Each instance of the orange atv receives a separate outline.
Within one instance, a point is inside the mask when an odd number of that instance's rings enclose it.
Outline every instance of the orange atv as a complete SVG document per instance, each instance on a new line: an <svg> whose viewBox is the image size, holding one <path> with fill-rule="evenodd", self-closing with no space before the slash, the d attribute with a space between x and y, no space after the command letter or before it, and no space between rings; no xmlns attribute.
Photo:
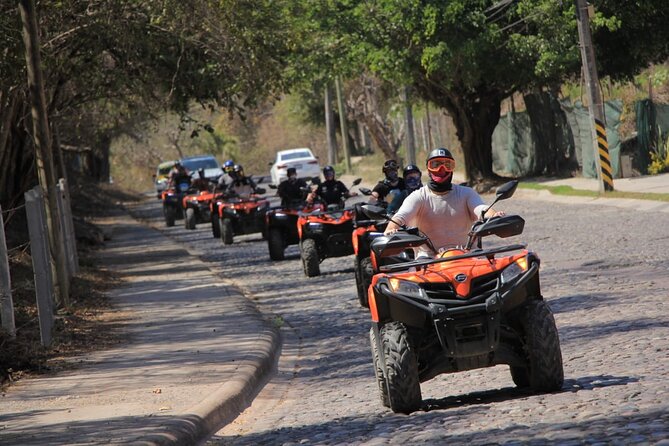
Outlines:
<svg viewBox="0 0 669 446"><path fill-rule="evenodd" d="M165 223L167 227L171 227L175 225L175 220L183 218L184 213L181 203L182 199L189 191L191 183L190 175L182 175L175 178L170 186L161 193L163 212Z"/></svg>
<svg viewBox="0 0 669 446"><path fill-rule="evenodd" d="M314 277L320 275L320 262L329 257L341 257L350 255L354 253L352 241L353 221L355 214L354 208L343 208L343 199L341 204L329 204L326 209L313 212L300 214L297 221L297 228L304 273L308 277ZM354 186L360 183L362 179L358 178L351 184Z"/></svg>
<svg viewBox="0 0 669 446"><path fill-rule="evenodd" d="M420 259L387 266L378 266L381 259L431 242L415 228L406 229L389 236L378 236L371 244L371 258L375 274L368 292L369 304L373 324L370 333L374 369L382 404L397 412L408 413L420 409L422 402L420 383L431 379L442 373L451 373L503 364L510 366L511 377L516 385L537 392L549 392L561 389L564 378L559 337L552 312L542 297L539 278L539 258L521 244L482 249L482 237L493 235L504 238L521 234L525 220L516 215L485 219L475 222L470 231L468 243L464 248L445 251L434 258ZM518 182L513 181L500 187L493 205L499 200L512 197ZM364 206L365 211L371 218L378 218L382 209L374 206Z"/></svg>
<svg viewBox="0 0 669 446"><path fill-rule="evenodd" d="M198 191L185 196L182 200L182 204L183 212L185 216L184 221L184 227L191 230L195 229L197 224L203 223L211 221L211 203L215 197L215 193L210 191Z"/></svg>
<svg viewBox="0 0 669 446"><path fill-rule="evenodd" d="M283 260L286 247L290 245L294 245L299 243L299 238L297 226L297 222L300 214L321 211L325 209L323 205L317 203L312 205L299 201L287 206L282 206L275 208L270 208L266 214L265 218L269 255L271 260Z"/></svg>
<svg viewBox="0 0 669 446"><path fill-rule="evenodd" d="M258 233L262 233L263 239L266 238L265 214L269 207L269 201L255 194L245 197L238 197L226 198L216 202L220 237L224 244L228 245L233 243L233 239L234 235L240 235ZM266 192L261 188L255 188L260 195Z"/></svg>

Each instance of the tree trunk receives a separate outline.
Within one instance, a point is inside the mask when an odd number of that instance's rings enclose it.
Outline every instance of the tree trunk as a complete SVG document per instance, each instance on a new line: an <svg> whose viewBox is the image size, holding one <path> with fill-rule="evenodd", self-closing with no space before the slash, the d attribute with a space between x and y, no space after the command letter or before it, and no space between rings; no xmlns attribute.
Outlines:
<svg viewBox="0 0 669 446"><path fill-rule="evenodd" d="M469 182L474 183L481 183L485 180L490 181L497 181L501 178L493 172L492 137L495 128L499 121L502 97L495 92L486 93L481 91L468 95L447 92L437 97L430 98L437 104L445 108L451 116L456 127L456 132L463 150L466 175Z"/></svg>

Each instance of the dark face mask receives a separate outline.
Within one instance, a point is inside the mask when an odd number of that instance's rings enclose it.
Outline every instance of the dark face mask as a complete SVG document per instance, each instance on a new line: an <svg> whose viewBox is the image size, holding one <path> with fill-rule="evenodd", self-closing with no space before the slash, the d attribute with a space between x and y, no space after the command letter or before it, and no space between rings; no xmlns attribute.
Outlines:
<svg viewBox="0 0 669 446"><path fill-rule="evenodd" d="M437 192L444 192L448 191L452 189L452 173L450 173L447 180L440 183L433 180L432 175L433 174L429 174L430 180L428 186L432 191Z"/></svg>
<svg viewBox="0 0 669 446"><path fill-rule="evenodd" d="M398 181L398 172L396 171L391 171L393 170L386 172L386 177L389 181L394 182Z"/></svg>
<svg viewBox="0 0 669 446"><path fill-rule="evenodd" d="M408 189L410 190L414 190L418 189L421 185L421 179L418 177L414 177L410 176L410 177L405 178L405 183Z"/></svg>

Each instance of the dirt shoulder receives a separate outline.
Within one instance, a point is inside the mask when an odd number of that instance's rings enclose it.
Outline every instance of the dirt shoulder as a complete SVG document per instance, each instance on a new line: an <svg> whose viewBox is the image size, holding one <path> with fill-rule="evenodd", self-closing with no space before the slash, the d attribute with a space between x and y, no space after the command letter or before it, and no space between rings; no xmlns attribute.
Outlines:
<svg viewBox="0 0 669 446"><path fill-rule="evenodd" d="M16 337L12 338L0 328L0 387L5 388L23 377L53 373L68 368L76 367L78 357L84 353L108 348L124 341L118 322L125 317L114 309L105 293L121 283L121 279L110 271L100 266L96 260L97 252L105 246L105 235L95 223L95 219L122 212L122 203L142 200L141 196L125 192L111 185L91 183L80 183L72 186L71 195L81 272L71 280L70 299L72 303L68 308L58 308L55 319L53 344L48 347L41 346L32 265L29 246L25 210L21 209L5 217L6 222L5 229L8 246L13 300L15 313Z"/></svg>

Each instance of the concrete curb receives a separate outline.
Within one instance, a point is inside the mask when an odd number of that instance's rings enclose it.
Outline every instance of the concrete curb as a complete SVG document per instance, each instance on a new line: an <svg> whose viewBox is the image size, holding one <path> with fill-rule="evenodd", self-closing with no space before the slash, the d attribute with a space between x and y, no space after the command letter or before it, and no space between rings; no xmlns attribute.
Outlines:
<svg viewBox="0 0 669 446"><path fill-rule="evenodd" d="M172 419L161 432L140 438L132 444L151 446L156 445L168 445L201 444L217 431L233 420L249 406L264 384L271 371L275 369L278 360L280 349L280 335L277 329L267 324L267 329L259 334L259 338L253 349L258 355L249 359L240 365L234 380L224 384L206 399L191 409L188 413Z"/></svg>
<svg viewBox="0 0 669 446"><path fill-rule="evenodd" d="M249 350L254 353L240 363L235 373L234 379L224 384L204 400L190 409L184 414L173 418L166 423L163 429L153 434L142 436L131 444L150 446L169 445L202 444L213 434L232 421L248 407L262 388L277 365L281 349L281 337L279 329L264 318L263 315L240 288L227 280L228 286L235 289L239 297L240 310L255 315L263 328L253 346ZM136 222L161 232L159 225L134 216L131 209L124 209ZM201 259L203 253L186 246L182 246L190 255Z"/></svg>

